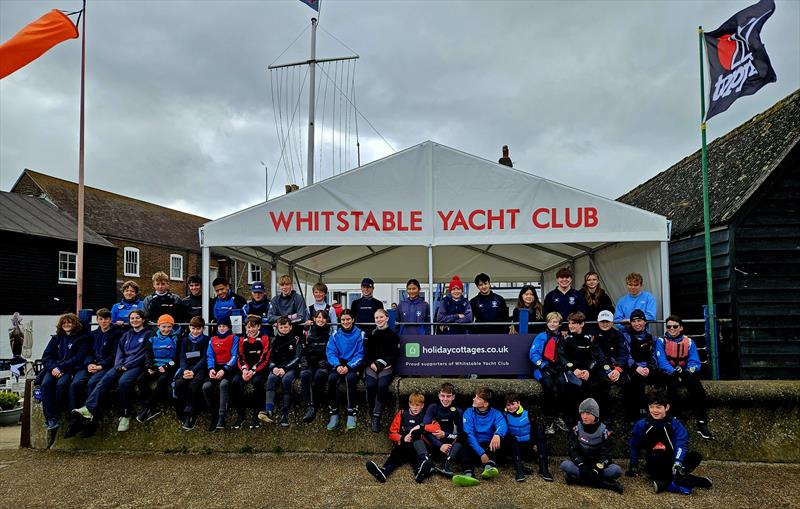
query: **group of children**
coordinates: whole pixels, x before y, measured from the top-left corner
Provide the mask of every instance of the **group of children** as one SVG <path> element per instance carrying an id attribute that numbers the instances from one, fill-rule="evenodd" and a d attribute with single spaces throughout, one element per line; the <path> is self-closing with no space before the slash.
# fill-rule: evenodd
<path id="1" fill-rule="evenodd" d="M 409 395 L 408 408 L 399 410 L 392 421 L 388 436 L 393 445 L 388 458 L 380 465 L 372 460 L 366 461 L 366 469 L 378 482 L 384 483 L 395 470 L 405 464 L 411 465 L 414 480 L 419 484 L 434 473 L 449 477 L 456 486 L 473 486 L 499 475 L 498 465 L 504 461 L 513 465 L 515 481 L 524 482 L 531 471 L 525 462 L 538 460 L 538 475 L 547 482 L 555 480 L 549 471 L 547 441 L 539 422 L 529 410 L 523 408 L 518 393 L 506 393 L 504 412 L 490 406 L 495 394 L 489 387 L 481 387 L 475 391 L 471 407 L 464 411 L 454 405 L 455 391 L 453 384 L 445 382 L 439 388 L 438 401 L 425 408 L 425 396 L 416 390 Z M 629 466 L 625 474 L 631 478 L 639 475 L 640 454 L 644 451 L 645 470 L 656 492 L 691 494 L 695 487 L 710 489 L 713 483 L 709 478 L 692 474 L 703 459 L 698 452 L 689 450 L 689 435 L 680 420 L 669 415 L 670 407 L 668 396 L 662 391 L 650 391 L 648 395 L 648 414 L 634 423 L 629 444 Z M 579 419 L 568 433 L 568 456 L 560 466 L 567 484 L 579 484 L 623 493 L 623 486 L 619 479 L 624 471 L 613 460 L 614 442 L 611 431 L 600 418 L 600 407 L 594 399 L 588 397 L 578 405 Z M 460 466 L 460 474 L 454 474 L 456 465 Z"/>

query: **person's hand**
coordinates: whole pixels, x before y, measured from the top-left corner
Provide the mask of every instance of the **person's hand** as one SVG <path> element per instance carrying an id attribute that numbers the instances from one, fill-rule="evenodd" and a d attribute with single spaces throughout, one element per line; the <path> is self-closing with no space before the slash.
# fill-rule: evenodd
<path id="1" fill-rule="evenodd" d="M 634 465 L 631 465 L 628 469 L 625 474 L 628 477 L 636 477 L 639 475 L 639 471 L 638 466 Z"/>
<path id="2" fill-rule="evenodd" d="M 608 375 L 609 380 L 613 382 L 614 382 L 618 381 L 620 377 L 620 373 L 616 370 L 612 370 Z"/>
<path id="3" fill-rule="evenodd" d="M 148 374 L 153 375 L 156 371 L 154 369 L 150 368 L 148 368 Z"/>
<path id="4" fill-rule="evenodd" d="M 183 373 L 183 378 L 186 379 L 193 379 L 194 377 L 194 375 L 192 371 L 186 370 Z"/>
<path id="5" fill-rule="evenodd" d="M 158 371 L 161 373 L 165 373 L 166 371 L 165 367 L 163 366 L 162 366 L 158 368 Z"/>
<path id="6" fill-rule="evenodd" d="M 51 375 L 56 378 L 60 378 L 62 376 L 62 372 L 56 367 L 51 369 Z"/>
<path id="7" fill-rule="evenodd" d="M 247 382 L 248 381 L 252 378 L 253 374 L 253 372 L 249 370 L 245 369 L 242 373 L 242 377 L 243 381 Z"/>
<path id="8" fill-rule="evenodd" d="M 116 325 L 121 327 L 122 326 L 126 325 L 125 324 L 123 321 L 119 320 L 115 322 Z"/>
<path id="9" fill-rule="evenodd" d="M 209 377 L 212 379 L 217 379 L 217 372 L 215 369 L 211 369 L 209 372 Z"/>
<path id="10" fill-rule="evenodd" d="M 217 373 L 216 378 L 217 380 L 221 380 L 224 376 L 225 375 L 225 371 L 224 369 L 220 369 Z"/>
<path id="11" fill-rule="evenodd" d="M 483 453 L 480 458 L 482 463 L 483 464 L 487 464 L 490 460 L 490 459 L 486 453 Z"/>
<path id="12" fill-rule="evenodd" d="M 370 367 L 370 369 L 376 372 L 378 372 L 378 369 L 375 363 L 371 363 L 369 367 Z"/>
<path id="13" fill-rule="evenodd" d="M 491 440 L 490 443 L 490 451 L 494 452 L 498 450 L 499 450 L 501 441 L 501 439 L 499 435 L 494 435 Z"/>
<path id="14" fill-rule="evenodd" d="M 592 478 L 596 481 L 598 481 L 602 478 L 604 469 L 604 464 L 602 463 L 596 463 L 591 470 L 591 474 Z"/>
<path id="15" fill-rule="evenodd" d="M 307 326 L 311 326 L 313 323 L 314 322 L 310 319 L 305 322 L 306 327 Z"/>
<path id="16" fill-rule="evenodd" d="M 464 319 L 465 315 L 463 314 L 459 314 L 457 315 L 459 319 Z"/>
<path id="17" fill-rule="evenodd" d="M 442 444 L 441 448 L 440 446 L 440 451 L 444 454 L 446 455 L 449 454 L 452 444 Z"/>
<path id="18" fill-rule="evenodd" d="M 640 376 L 645 377 L 649 376 L 649 368 L 641 366 L 636 367 L 636 371 Z"/>
<path id="19" fill-rule="evenodd" d="M 685 475 L 685 470 L 681 462 L 677 461 L 673 464 L 672 469 L 673 478 L 674 477 L 678 478 Z"/>
<path id="20" fill-rule="evenodd" d="M 444 438 L 446 434 L 445 433 L 443 430 L 439 429 L 439 430 L 432 432 L 432 434 L 435 438 L 440 439 Z"/>
<path id="21" fill-rule="evenodd" d="M 412 440 L 411 433 L 408 433 L 408 434 L 404 436 L 403 440 L 408 443 L 410 443 Z"/>

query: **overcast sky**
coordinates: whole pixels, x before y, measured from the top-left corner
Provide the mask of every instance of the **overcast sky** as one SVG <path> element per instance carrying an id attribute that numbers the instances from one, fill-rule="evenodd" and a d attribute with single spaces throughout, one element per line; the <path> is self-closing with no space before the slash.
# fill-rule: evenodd
<path id="1" fill-rule="evenodd" d="M 582 189 L 614 198 L 699 149 L 699 75 L 697 25 L 711 30 L 754 1 L 463 1 L 322 1 L 317 58 L 360 54 L 355 70 L 356 106 L 388 142 L 359 118 L 362 164 L 417 144 L 428 139 L 495 161 L 503 144 L 509 144 L 515 167 Z M 280 194 L 288 172 L 279 162 L 282 142 L 276 130 L 269 64 L 308 59 L 311 9 L 297 0 L 153 1 L 89 0 L 87 31 L 86 184 L 214 219 L 264 200 L 265 163 L 275 181 L 271 196 Z M 70 40 L 55 47 L 35 62 L 0 81 L 0 189 L 9 190 L 25 167 L 77 182 L 80 40 Z M 709 121 L 709 139 L 719 137 L 800 87 L 800 1 L 776 0 L 776 11 L 761 33 L 779 80 Z M 81 8 L 78 0 L 0 0 L 0 41 L 5 41 L 27 24 L 54 7 L 69 12 Z M 296 159 L 296 172 L 306 152 L 295 144 L 286 152 Z M 285 88 L 296 88 L 305 71 L 297 71 Z M 306 118 L 298 118 L 291 131 L 304 133 Z M 322 178 L 332 174 L 331 162 L 323 159 Z M 326 76 L 317 72 L 321 91 Z"/>

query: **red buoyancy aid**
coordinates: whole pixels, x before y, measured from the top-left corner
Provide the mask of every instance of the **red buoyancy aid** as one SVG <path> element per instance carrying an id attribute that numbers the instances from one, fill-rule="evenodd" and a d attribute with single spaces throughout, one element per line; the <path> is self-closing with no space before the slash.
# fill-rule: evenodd
<path id="1" fill-rule="evenodd" d="M 553 336 L 548 336 L 545 345 L 543 349 L 543 357 L 547 360 L 551 362 L 556 362 L 558 358 L 557 338 Z"/>
<path id="2" fill-rule="evenodd" d="M 691 339 L 686 336 L 683 336 L 680 341 L 674 341 L 669 339 L 665 340 L 665 352 L 667 359 L 672 366 L 680 365 L 682 367 L 686 366 L 689 354 L 691 343 Z"/>
<path id="3" fill-rule="evenodd" d="M 232 354 L 231 350 L 233 346 L 236 336 L 230 333 L 224 337 L 214 336 L 211 339 L 211 343 L 216 365 L 222 365 L 226 364 L 231 360 Z"/>

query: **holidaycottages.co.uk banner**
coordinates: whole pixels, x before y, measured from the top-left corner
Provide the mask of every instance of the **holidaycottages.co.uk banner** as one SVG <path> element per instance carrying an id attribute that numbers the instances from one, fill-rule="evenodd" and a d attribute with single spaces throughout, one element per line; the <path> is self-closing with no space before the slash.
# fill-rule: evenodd
<path id="1" fill-rule="evenodd" d="M 475 374 L 480 375 L 529 375 L 533 369 L 529 359 L 530 347 L 534 336 L 530 334 L 511 335 L 507 334 L 467 334 L 463 335 L 407 335 L 401 337 L 401 352 L 396 371 L 400 375 L 416 375 L 427 376 Z"/>

